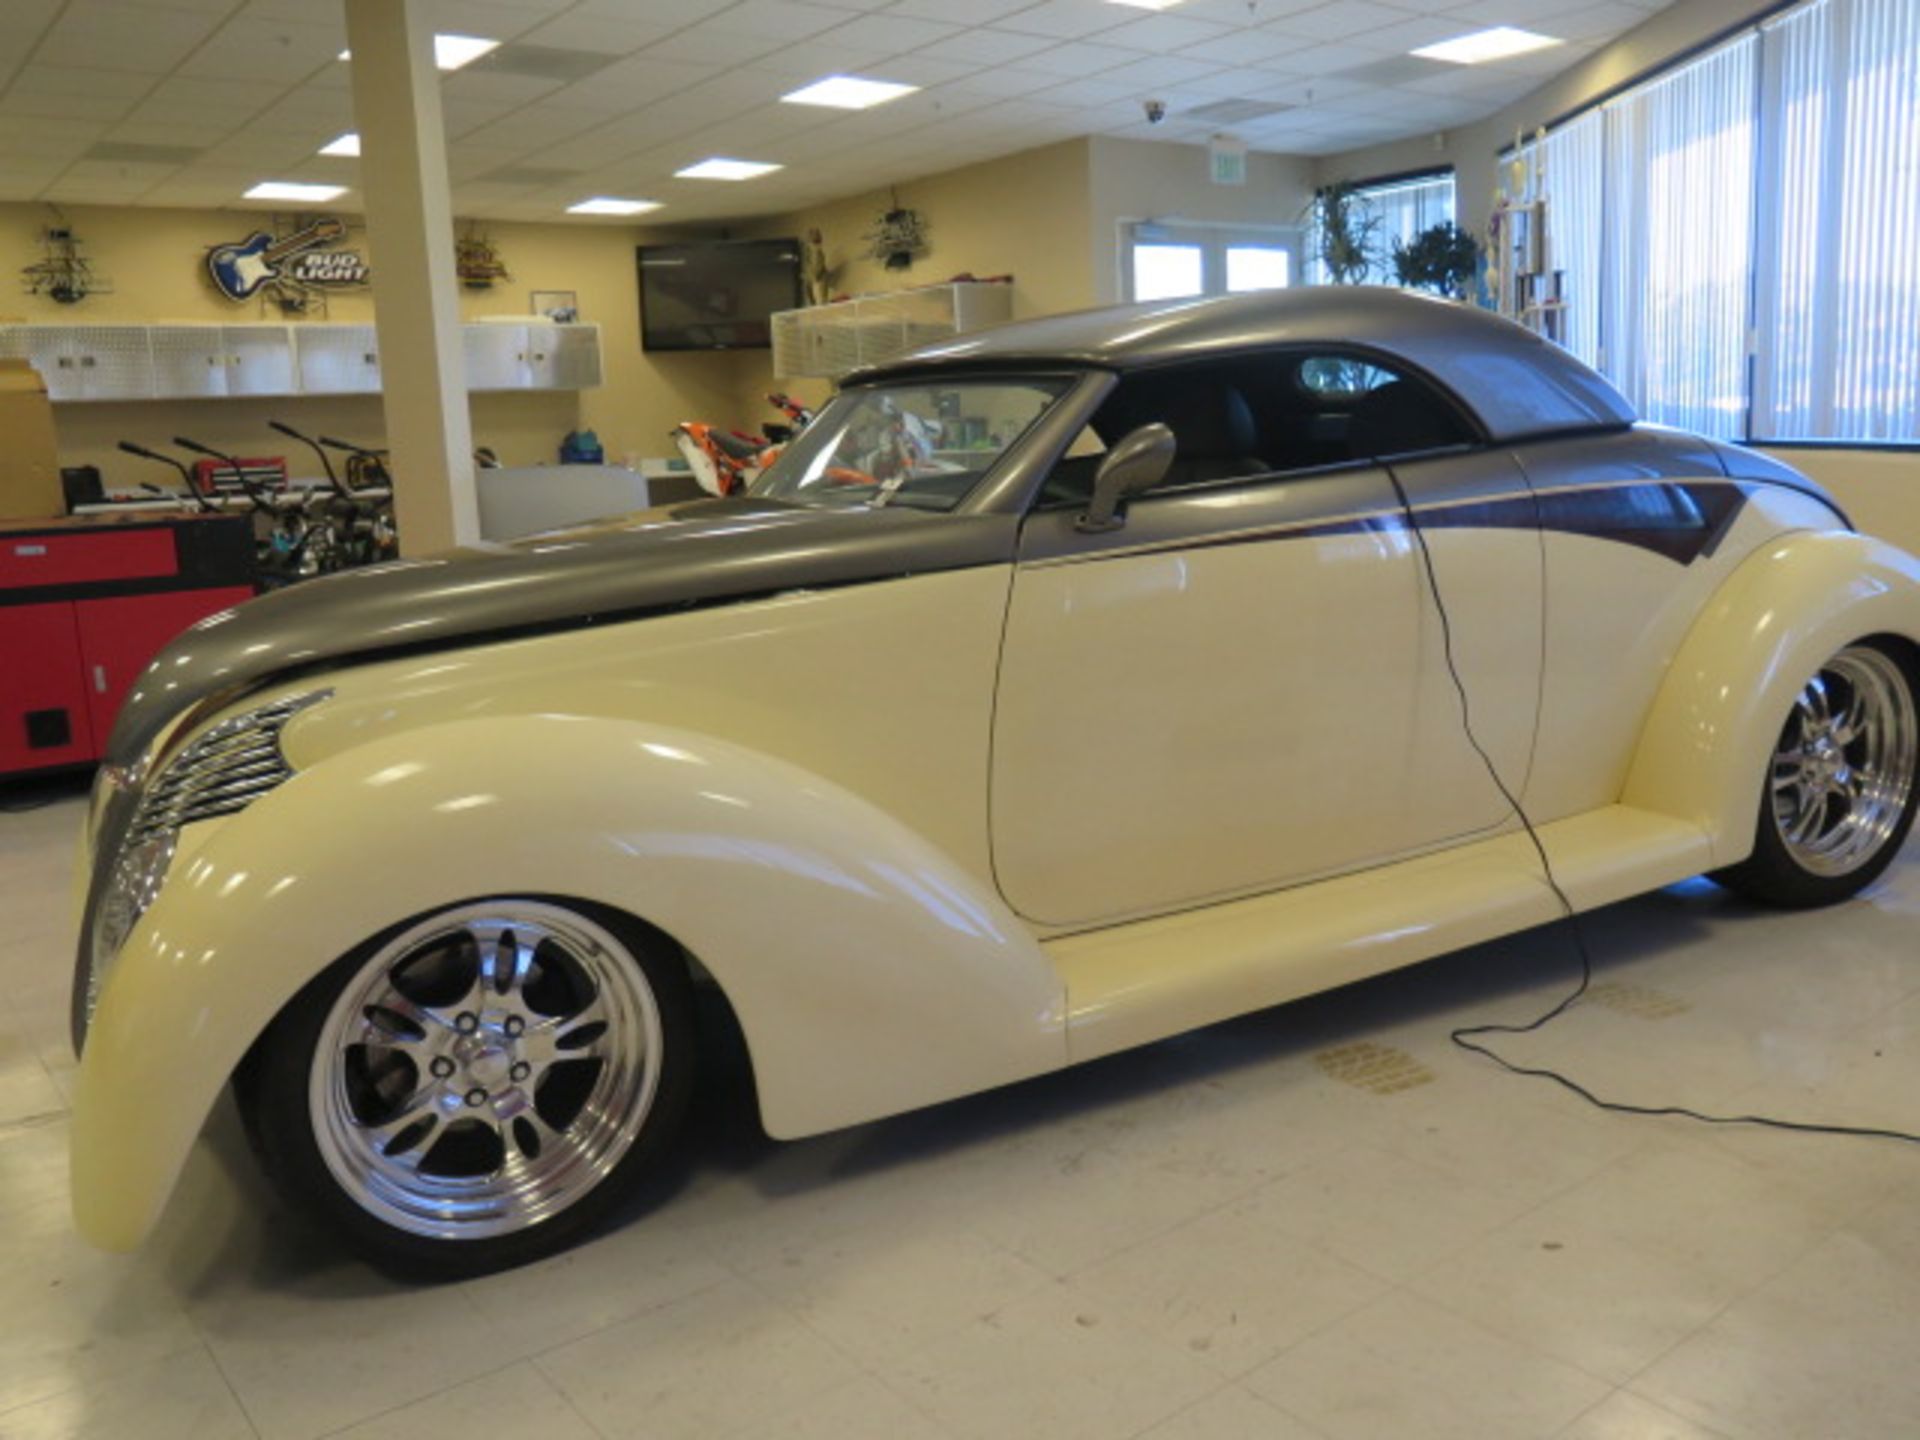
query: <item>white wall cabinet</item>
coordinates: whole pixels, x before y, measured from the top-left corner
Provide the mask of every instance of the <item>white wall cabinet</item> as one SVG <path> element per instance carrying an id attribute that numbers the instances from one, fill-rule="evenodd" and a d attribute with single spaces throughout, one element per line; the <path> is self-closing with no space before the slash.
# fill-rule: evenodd
<path id="1" fill-rule="evenodd" d="M 55 402 L 349 394 L 377 392 L 381 386 L 377 339 L 373 325 L 307 324 L 109 326 L 91 325 L 0 325 L 0 358 L 25 358 L 38 370 Z M 462 327 L 470 390 L 571 390 L 601 384 L 600 336 L 596 325 L 469 324 Z"/>
<path id="2" fill-rule="evenodd" d="M 977 281 L 947 283 L 861 296 L 845 301 L 780 312 L 771 317 L 774 374 L 780 378 L 811 377 L 837 379 L 862 366 L 885 362 L 920 346 L 1010 320 L 1012 285 Z"/>

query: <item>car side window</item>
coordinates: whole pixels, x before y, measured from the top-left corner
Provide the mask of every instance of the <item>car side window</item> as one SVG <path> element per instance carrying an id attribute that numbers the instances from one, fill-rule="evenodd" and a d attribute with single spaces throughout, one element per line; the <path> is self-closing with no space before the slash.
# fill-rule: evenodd
<path id="1" fill-rule="evenodd" d="M 1425 381 L 1372 361 L 1334 352 L 1291 350 L 1238 356 L 1228 360 L 1126 374 L 1052 472 L 1041 493 L 1041 505 L 1083 504 L 1089 498 L 1102 453 L 1133 430 L 1154 421 L 1168 425 L 1178 448 L 1165 480 L 1151 495 L 1310 470 L 1469 442 L 1472 436 L 1453 405 Z"/>

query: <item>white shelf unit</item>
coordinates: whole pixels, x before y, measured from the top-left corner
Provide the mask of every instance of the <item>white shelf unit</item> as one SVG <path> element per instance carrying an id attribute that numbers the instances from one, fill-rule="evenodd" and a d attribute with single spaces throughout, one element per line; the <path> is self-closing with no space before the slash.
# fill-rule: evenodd
<path id="1" fill-rule="evenodd" d="M 26 359 L 40 373 L 54 402 L 194 399 L 370 393 L 380 390 L 378 344 L 373 325 L 305 323 L 301 324 L 0 325 L 0 358 Z M 470 390 L 575 390 L 599 386 L 602 378 L 599 326 L 588 324 L 472 323 L 462 326 Z"/>
<path id="2" fill-rule="evenodd" d="M 773 365 L 776 377 L 838 379 L 861 367 L 886 361 L 921 346 L 1010 320 L 1013 287 L 1005 283 L 955 282 L 892 292 L 876 293 L 836 303 L 774 313 L 772 317 Z"/>

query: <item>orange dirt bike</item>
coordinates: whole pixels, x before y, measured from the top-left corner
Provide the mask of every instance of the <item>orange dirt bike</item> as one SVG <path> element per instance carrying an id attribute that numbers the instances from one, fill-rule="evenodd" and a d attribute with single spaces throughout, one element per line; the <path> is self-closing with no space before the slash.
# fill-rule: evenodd
<path id="1" fill-rule="evenodd" d="M 784 393 L 768 393 L 767 400 L 787 418 L 783 423 L 768 422 L 762 438 L 702 422 L 682 422 L 669 435 L 701 487 L 711 494 L 723 496 L 739 493 L 778 457 L 787 443 L 813 420 L 813 411 Z"/>

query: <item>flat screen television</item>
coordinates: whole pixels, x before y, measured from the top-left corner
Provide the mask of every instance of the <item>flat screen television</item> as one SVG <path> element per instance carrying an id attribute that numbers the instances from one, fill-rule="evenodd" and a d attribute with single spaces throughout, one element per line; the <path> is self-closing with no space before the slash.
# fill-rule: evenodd
<path id="1" fill-rule="evenodd" d="M 770 315 L 801 304 L 801 243 L 794 238 L 641 246 L 637 250 L 643 351 L 716 350 L 771 347 Z"/>

